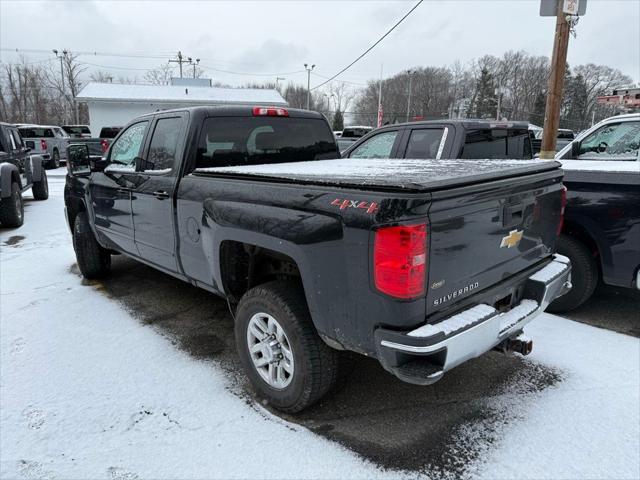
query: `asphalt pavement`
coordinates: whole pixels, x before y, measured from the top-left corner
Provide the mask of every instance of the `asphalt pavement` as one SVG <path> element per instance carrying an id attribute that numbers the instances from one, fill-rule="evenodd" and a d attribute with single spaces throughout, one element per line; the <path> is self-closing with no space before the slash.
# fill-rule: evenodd
<path id="1" fill-rule="evenodd" d="M 486 400 L 509 391 L 524 394 L 539 392 L 562 381 L 562 373 L 518 356 L 491 352 L 450 372 L 440 381 L 428 388 L 403 383 L 382 369 L 376 360 L 355 355 L 355 366 L 345 388 L 299 415 L 285 417 L 288 421 L 300 424 L 329 439 L 340 443 L 378 465 L 385 468 L 419 471 L 425 469 L 457 476 L 464 474 L 465 465 L 481 454 L 478 439 L 470 440 L 469 429 L 475 427 L 487 443 L 492 441 L 491 435 L 498 435 L 499 426 L 511 421 L 509 411 L 490 406 Z M 229 376 L 232 392 L 248 400 L 252 390 L 241 371 L 234 344 L 233 321 L 225 301 L 207 292 L 120 255 L 113 257 L 113 271 L 111 277 L 93 285 L 121 303 L 137 318 L 171 340 L 175 345 L 197 359 L 214 361 L 223 367 Z"/>

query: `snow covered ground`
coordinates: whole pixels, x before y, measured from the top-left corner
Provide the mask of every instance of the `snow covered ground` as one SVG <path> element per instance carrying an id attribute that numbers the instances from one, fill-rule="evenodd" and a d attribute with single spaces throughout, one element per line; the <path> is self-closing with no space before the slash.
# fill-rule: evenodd
<path id="1" fill-rule="evenodd" d="M 0 478 L 98 478 L 131 480 L 141 478 L 366 478 L 431 476 L 429 471 L 413 472 L 384 470 L 347 449 L 296 424 L 287 422 L 231 392 L 224 370 L 213 361 L 199 361 L 179 350 L 153 328 L 144 324 L 101 290 L 101 284 L 83 282 L 72 267 L 75 260 L 63 214 L 62 189 L 64 178 L 50 174 L 51 198 L 45 202 L 27 201 L 24 227 L 0 232 Z M 563 381 L 538 393 L 504 392 L 481 400 L 516 419 L 500 428 L 497 442 L 483 441 L 482 422 L 468 426 L 468 439 L 482 445 L 482 454 L 465 468 L 466 475 L 485 478 L 638 478 L 640 474 L 640 341 L 636 338 L 606 331 L 546 314 L 532 323 L 526 332 L 536 340 L 532 361 L 560 370 Z"/>

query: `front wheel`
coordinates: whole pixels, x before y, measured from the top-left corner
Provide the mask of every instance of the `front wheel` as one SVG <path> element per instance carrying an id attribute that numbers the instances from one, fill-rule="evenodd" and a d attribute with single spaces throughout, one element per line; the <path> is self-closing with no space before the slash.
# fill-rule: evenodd
<path id="1" fill-rule="evenodd" d="M 245 371 L 257 393 L 276 408 L 286 412 L 293 413 L 301 411 L 319 400 L 339 383 L 342 352 L 330 348 L 321 340 L 311 320 L 302 289 L 293 282 L 273 281 L 256 287 L 248 291 L 239 302 L 236 315 L 235 336 L 238 352 Z"/>
<path id="2" fill-rule="evenodd" d="M 16 182 L 11 182 L 11 191 L 10 196 L 0 200 L 0 223 L 4 227 L 19 227 L 23 224 L 24 218 L 24 205 L 19 184 Z"/>
<path id="3" fill-rule="evenodd" d="M 44 200 L 48 199 L 49 195 L 48 185 L 48 181 L 46 173 L 46 170 L 42 169 L 41 178 L 40 182 L 34 182 L 32 186 L 32 190 L 33 196 L 35 200 Z"/>
<path id="4" fill-rule="evenodd" d="M 95 279 L 104 277 L 109 273 L 111 265 L 111 256 L 108 250 L 101 247 L 98 243 L 91 229 L 86 212 L 79 212 L 76 217 L 74 222 L 73 237 L 73 245 L 76 255 L 78 266 L 83 276 L 88 279 Z"/>

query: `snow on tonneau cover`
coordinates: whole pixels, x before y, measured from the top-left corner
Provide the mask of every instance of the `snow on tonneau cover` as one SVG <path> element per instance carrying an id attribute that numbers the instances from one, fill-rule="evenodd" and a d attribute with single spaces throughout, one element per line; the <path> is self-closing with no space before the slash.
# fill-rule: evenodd
<path id="1" fill-rule="evenodd" d="M 314 161 L 206 168 L 195 169 L 199 173 L 246 175 L 296 181 L 302 183 L 377 187 L 422 191 L 485 180 L 501 178 L 557 168 L 560 164 L 554 161 L 530 160 L 463 160 L 387 159 L 334 159 Z"/>
<path id="2" fill-rule="evenodd" d="M 272 179 L 291 182 L 364 188 L 368 190 L 401 190 L 413 193 L 428 192 L 432 201 L 429 210 L 429 247 L 426 316 L 445 310 L 465 298 L 497 284 L 549 257 L 553 250 L 560 216 L 562 171 L 558 162 L 537 160 L 469 160 L 340 159 L 308 162 L 199 169 L 203 173 L 253 177 L 268 181 Z M 511 294 L 512 303 L 516 303 L 523 291 L 514 287 L 511 291 L 500 291 L 498 296 L 488 303 L 493 303 Z M 384 202 L 379 208 L 384 211 Z"/>

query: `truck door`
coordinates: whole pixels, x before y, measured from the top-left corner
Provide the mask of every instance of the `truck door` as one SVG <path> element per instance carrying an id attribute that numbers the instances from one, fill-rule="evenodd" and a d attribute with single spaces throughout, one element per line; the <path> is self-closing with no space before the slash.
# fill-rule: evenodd
<path id="1" fill-rule="evenodd" d="M 95 218 L 95 227 L 123 251 L 138 255 L 134 239 L 131 203 L 131 191 L 135 184 L 136 176 L 135 167 L 136 161 L 143 149 L 143 144 L 149 121 L 141 121 L 131 125 L 120 136 L 110 149 L 107 166 L 103 172 L 93 173 L 89 184 Z"/>
<path id="2" fill-rule="evenodd" d="M 138 163 L 135 184 L 132 193 L 132 210 L 136 245 L 141 257 L 169 271 L 178 272 L 176 249 L 173 194 L 184 148 L 187 114 L 182 112 L 157 116 L 152 127 L 152 134 L 146 154 Z"/>

